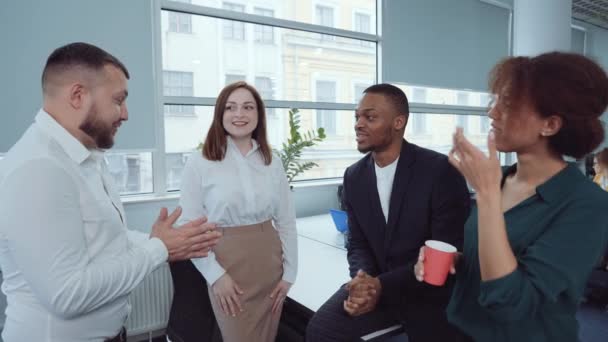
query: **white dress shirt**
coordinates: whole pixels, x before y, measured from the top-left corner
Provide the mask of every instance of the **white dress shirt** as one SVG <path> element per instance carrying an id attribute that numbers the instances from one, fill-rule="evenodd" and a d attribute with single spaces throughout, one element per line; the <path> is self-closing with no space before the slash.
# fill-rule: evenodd
<path id="1" fill-rule="evenodd" d="M 147 275 L 167 259 L 167 249 L 158 238 L 149 239 L 147 234 L 126 230 L 124 210 L 105 165 L 102 151 L 87 149 L 47 113 L 41 110 L 33 123 L 0 163 L 0 264 L 3 275 L 2 291 L 7 295 L 6 322 L 1 336 L 5 342 L 28 341 L 45 342 L 100 341 L 115 336 L 124 324 L 130 309 L 127 296 Z"/>
<path id="2" fill-rule="evenodd" d="M 390 201 L 395 173 L 399 158 L 397 158 L 394 162 L 384 167 L 379 167 L 374 161 L 375 168 L 377 187 L 378 192 L 382 210 L 386 223 L 388 219 L 390 205 Z"/>
<path id="3" fill-rule="evenodd" d="M 297 271 L 297 235 L 295 223 L 295 211 L 289 185 L 279 157 L 273 155 L 271 165 L 265 165 L 257 144 L 253 139 L 253 149 L 244 157 L 232 140 L 228 135 L 225 158 L 221 161 L 210 161 L 204 158 L 200 152 L 193 153 L 188 160 L 183 171 L 181 183 L 181 199 L 182 215 L 179 222 L 183 222 L 207 215 L 209 222 L 217 223 L 219 227 L 231 227 L 259 223 L 272 219 L 281 241 L 283 254 L 283 280 L 294 284 Z M 209 284 L 213 283 L 226 272 L 217 261 L 213 252 L 206 258 L 192 259 L 193 263 L 203 275 Z"/>

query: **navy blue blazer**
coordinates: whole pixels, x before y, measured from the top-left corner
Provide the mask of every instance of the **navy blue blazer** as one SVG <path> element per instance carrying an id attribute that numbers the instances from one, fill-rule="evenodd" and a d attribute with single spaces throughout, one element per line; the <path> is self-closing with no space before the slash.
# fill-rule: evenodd
<path id="1" fill-rule="evenodd" d="M 374 161 L 370 153 L 347 169 L 344 176 L 343 200 L 348 214 L 349 233 L 348 258 L 351 278 L 360 269 L 379 277 L 382 287 L 380 303 L 401 305 L 404 301 L 408 303 L 424 301 L 426 305 L 434 302 L 446 306 L 451 291 L 450 286 L 438 287 L 415 281 L 413 270 L 421 246 L 429 239 L 444 241 L 453 245 L 462 250 L 464 224 L 469 214 L 470 206 L 470 198 L 466 182 L 457 170 L 450 165 L 445 155 L 415 145 L 403 140 L 392 188 L 390 202 L 388 222 L 384 218 L 377 189 Z"/>

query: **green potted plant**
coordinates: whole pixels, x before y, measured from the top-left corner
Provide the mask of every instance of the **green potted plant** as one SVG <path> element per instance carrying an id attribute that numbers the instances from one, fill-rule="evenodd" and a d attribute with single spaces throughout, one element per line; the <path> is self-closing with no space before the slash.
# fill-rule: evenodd
<path id="1" fill-rule="evenodd" d="M 326 138 L 324 128 L 318 128 L 316 131 L 310 130 L 302 134 L 299 132 L 300 128 L 300 116 L 298 108 L 292 108 L 289 112 L 289 131 L 290 135 L 287 141 L 283 143 L 281 150 L 275 149 L 275 151 L 280 157 L 288 179 L 290 184 L 296 176 L 319 165 L 311 161 L 303 162 L 300 160 L 302 153 L 305 148 L 311 147 L 322 141 Z"/>

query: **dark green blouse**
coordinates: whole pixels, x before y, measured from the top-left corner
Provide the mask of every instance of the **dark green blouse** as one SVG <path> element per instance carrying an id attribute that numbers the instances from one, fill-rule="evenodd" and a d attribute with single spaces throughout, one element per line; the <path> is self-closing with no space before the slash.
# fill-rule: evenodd
<path id="1" fill-rule="evenodd" d="M 598 261 L 608 240 L 608 194 L 582 174 L 574 164 L 571 164 L 536 189 L 536 194 L 504 213 L 509 241 L 519 265 L 515 271 L 501 278 L 489 281 L 481 281 L 478 250 L 478 225 L 477 208 L 475 205 L 465 226 L 465 238 L 462 261 L 458 266 L 456 284 L 447 311 L 449 321 L 477 341 L 530 341 L 539 342 L 578 341 L 578 326 L 575 315 L 589 274 Z M 506 170 L 505 177 L 517 170 L 515 165 Z"/>

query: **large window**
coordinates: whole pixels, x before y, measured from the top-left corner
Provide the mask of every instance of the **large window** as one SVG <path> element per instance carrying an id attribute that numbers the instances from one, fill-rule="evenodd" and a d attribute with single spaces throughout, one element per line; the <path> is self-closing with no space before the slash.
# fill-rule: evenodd
<path id="1" fill-rule="evenodd" d="M 345 30 L 351 30 L 358 31 L 354 28 L 353 15 L 355 12 L 369 15 L 371 20 L 370 33 L 375 34 L 376 32 L 375 22 L 377 5 L 376 0 L 333 0 L 329 1 L 323 0 L 230 0 L 226 2 L 215 0 L 192 0 L 192 4 L 223 9 L 239 12 L 243 12 L 240 7 L 233 7 L 224 5 L 227 3 L 240 5 L 244 7 L 244 12 L 255 14 L 255 8 L 270 9 L 274 11 L 274 17 L 290 21 L 295 23 L 318 24 Z M 317 19 L 315 13 L 317 6 L 328 9 L 333 12 L 333 20 L 328 26 Z"/>
<path id="2" fill-rule="evenodd" d="M 422 115 L 415 114 L 411 114 L 408 121 L 408 125 L 412 128 L 412 132 L 416 134 L 426 134 L 426 116 Z M 425 103 L 427 95 L 425 88 L 416 87 L 412 89 L 411 102 L 418 103 Z"/>
<path id="3" fill-rule="evenodd" d="M 163 71 L 163 94 L 169 96 L 193 96 L 194 93 L 193 88 L 193 72 L 169 71 Z M 165 108 L 165 114 L 174 115 L 193 115 L 192 106 L 176 105 L 168 105 L 163 108 Z"/>
<path id="4" fill-rule="evenodd" d="M 372 33 L 372 24 L 371 15 L 364 13 L 358 12 L 354 12 L 354 30 L 359 32 L 368 33 Z M 371 42 L 365 41 L 361 41 L 361 45 L 363 46 L 370 47 L 374 45 Z"/>
<path id="5" fill-rule="evenodd" d="M 265 25 L 254 25 L 255 41 L 257 42 L 270 44 L 274 43 L 274 32 L 273 27 Z M 254 14 L 270 17 L 274 17 L 274 11 L 269 9 L 260 8 L 256 7 L 254 10 Z"/>
<path id="6" fill-rule="evenodd" d="M 270 100 L 274 99 L 274 91 L 272 83 L 272 79 L 269 77 L 259 76 L 255 76 L 255 87 L 258 91 L 263 100 Z M 276 114 L 273 108 L 267 108 L 266 111 L 267 115 L 272 116 Z"/>
<path id="7" fill-rule="evenodd" d="M 177 13 L 170 13 L 169 18 L 169 31 L 179 33 L 192 33 L 191 15 L 187 14 Z"/>
<path id="8" fill-rule="evenodd" d="M 457 127 L 462 127 L 467 138 L 482 151 L 487 152 L 487 135 L 490 129 L 490 121 L 487 112 L 491 97 L 489 94 L 479 92 L 396 84 L 405 92 L 410 102 L 410 117 L 405 135 L 406 139 L 421 146 L 432 149 L 445 154 L 449 153 L 452 145 L 452 135 Z M 500 158 L 502 164 L 511 164 L 515 157 L 510 153 L 501 153 Z"/>
<path id="9" fill-rule="evenodd" d="M 316 5 L 315 10 L 315 19 L 316 17 L 315 23 L 319 25 L 331 27 L 335 27 L 334 18 L 334 9 L 331 7 L 320 5 Z M 331 35 L 323 35 L 320 37 L 324 40 L 333 40 L 335 37 Z"/>
<path id="10" fill-rule="evenodd" d="M 377 82 L 376 41 L 370 41 L 371 47 L 361 43 L 370 37 L 363 35 L 376 31 L 374 26 L 376 9 L 376 1 L 360 0 L 355 4 L 341 0 L 327 6 L 316 0 L 298 0 L 254 2 L 243 0 L 229 2 L 222 2 L 219 10 L 207 15 L 204 8 L 191 13 L 194 33 L 186 40 L 176 35 L 162 35 L 162 69 L 192 73 L 192 94 L 186 99 L 176 91 L 164 94 L 163 101 L 165 108 L 179 105 L 186 106 L 193 116 L 166 115 L 164 121 L 165 185 L 168 190 L 179 189 L 179 181 L 185 160 L 205 138 L 213 117 L 215 100 L 224 85 L 240 80 L 245 80 L 256 87 L 266 103 L 269 141 L 274 148 L 279 148 L 289 137 L 288 115 L 289 108 L 298 108 L 300 112 L 300 130 L 304 132 L 324 127 L 328 138 L 318 145 L 305 151 L 302 158 L 316 162 L 319 166 L 301 175 L 297 180 L 341 177 L 346 167 L 362 156 L 356 149 L 353 114 L 356 104 L 367 86 Z M 311 30 L 302 31 L 296 23 L 293 27 L 272 26 L 274 18 L 288 19 L 289 13 L 295 14 L 298 21 L 320 25 Z M 168 8 L 161 12 L 161 32 L 169 22 L 166 18 L 172 11 Z M 193 5 L 218 7 L 218 2 L 192 0 Z M 334 36 L 333 26 L 349 30 L 345 36 Z M 234 20 L 238 18 L 246 18 L 247 22 Z M 353 13 L 366 14 L 357 18 Z M 172 81 L 166 77 L 163 82 Z M 170 2 L 162 5 L 170 7 Z"/>
<path id="11" fill-rule="evenodd" d="M 328 135 L 336 135 L 336 110 L 318 109 L 316 117 L 316 124 L 317 128 L 323 127 Z M 336 102 L 336 82 L 332 81 L 316 81 L 316 100 L 319 102 Z"/>
<path id="12" fill-rule="evenodd" d="M 108 169 L 114 180 L 120 194 L 125 195 L 147 193 L 153 192 L 152 171 L 152 155 L 150 152 L 136 153 L 124 153 L 116 151 L 106 153 L 105 159 Z"/>
<path id="13" fill-rule="evenodd" d="M 452 137 L 456 127 L 461 125 L 461 118 L 478 119 L 480 116 L 474 116 L 468 117 L 463 115 L 453 114 L 417 113 L 410 113 L 410 122 L 406 128 L 405 138 L 409 141 L 423 147 L 431 149 L 447 155 L 452 147 Z M 488 130 L 482 131 L 479 126 L 479 120 L 472 120 L 469 123 L 471 127 L 475 124 L 474 134 L 469 132 L 466 133 L 467 138 L 475 145 L 487 153 L 487 138 Z M 410 125 L 419 119 L 423 119 L 427 126 L 432 127 L 432 129 L 425 130 L 424 133 L 417 132 Z"/>
<path id="14" fill-rule="evenodd" d="M 243 22 L 234 21 L 230 20 L 225 20 L 223 27 L 223 35 L 224 39 L 243 40 L 245 39 L 245 28 Z M 223 3 L 223 8 L 229 10 L 239 12 L 244 12 L 244 5 L 237 4 L 226 2 Z"/>
<path id="15" fill-rule="evenodd" d="M 167 186 L 167 190 L 171 191 L 173 190 L 177 190 L 180 188 L 181 176 L 183 170 L 190 153 L 167 153 L 166 158 L 166 168 Z"/>
<path id="16" fill-rule="evenodd" d="M 190 14 L 178 13 L 173 12 L 169 14 L 169 32 L 181 33 L 185 33 L 189 34 L 192 33 L 192 23 Z M 189 0 L 175 0 L 173 1 L 184 2 L 189 3 Z"/>

